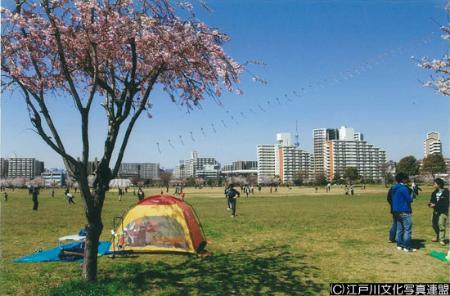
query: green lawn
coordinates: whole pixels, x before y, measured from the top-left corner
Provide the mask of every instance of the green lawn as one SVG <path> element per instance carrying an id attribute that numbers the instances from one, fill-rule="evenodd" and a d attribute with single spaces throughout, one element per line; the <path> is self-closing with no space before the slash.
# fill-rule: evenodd
<path id="1" fill-rule="evenodd" d="M 234 220 L 227 211 L 222 189 L 187 189 L 187 201 L 193 205 L 201 221 L 209 243 L 207 249 L 214 254 L 208 258 L 183 255 L 136 255 L 125 258 L 115 258 L 103 257 L 99 259 L 99 283 L 95 285 L 84 285 L 80 280 L 80 263 L 59 263 L 15 264 L 12 260 L 40 249 L 54 247 L 58 237 L 76 233 L 84 226 L 83 207 L 78 194 L 75 200 L 77 205 L 69 206 L 62 197 L 62 191 L 58 191 L 53 199 L 48 190 L 41 193 L 39 211 L 33 212 L 31 198 L 26 191 L 9 192 L 9 201 L 1 203 L 1 295 L 228 295 L 305 295 L 328 294 L 328 283 L 333 282 L 449 282 L 449 266 L 427 255 L 432 250 L 444 250 L 449 249 L 430 242 L 433 232 L 430 223 L 431 212 L 426 206 L 430 191 L 424 191 L 414 204 L 413 235 L 415 244 L 420 247 L 418 252 L 409 254 L 396 250 L 395 245 L 387 243 L 387 235 L 391 221 L 384 188 L 372 186 L 363 191 L 357 189 L 356 196 L 343 196 L 343 189 L 337 188 L 327 195 L 322 188 L 315 194 L 313 189 L 282 189 L 271 194 L 266 190 L 249 198 L 241 197 L 238 202 L 237 216 Z M 130 193 L 120 202 L 117 198 L 117 193 L 111 192 L 105 202 L 103 220 L 105 227 L 101 240 L 109 240 L 112 226 L 112 217 L 120 215 L 136 202 L 136 198 Z M 161 191 L 146 189 L 146 196 Z"/>

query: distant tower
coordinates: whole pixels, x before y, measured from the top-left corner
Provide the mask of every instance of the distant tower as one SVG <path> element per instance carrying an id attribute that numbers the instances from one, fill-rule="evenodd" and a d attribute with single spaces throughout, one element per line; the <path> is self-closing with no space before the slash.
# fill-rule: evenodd
<path id="1" fill-rule="evenodd" d="M 299 147 L 300 146 L 299 141 L 298 125 L 298 121 L 296 119 L 296 129 L 295 140 L 294 145 L 295 147 Z"/>

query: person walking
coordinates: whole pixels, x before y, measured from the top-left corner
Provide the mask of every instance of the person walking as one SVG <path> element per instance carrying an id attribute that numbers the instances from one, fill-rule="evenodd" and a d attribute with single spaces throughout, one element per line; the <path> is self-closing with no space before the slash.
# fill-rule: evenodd
<path id="1" fill-rule="evenodd" d="M 397 184 L 393 186 L 392 191 L 392 209 L 395 217 L 397 230 L 396 235 L 397 249 L 402 250 L 406 252 L 414 252 L 417 250 L 411 247 L 412 231 L 412 211 L 411 204 L 413 201 L 413 195 L 411 190 L 407 187 L 408 177 L 409 176 L 401 172 L 396 175 L 396 180 Z"/>
<path id="2" fill-rule="evenodd" d="M 230 184 L 227 189 L 226 192 L 227 197 L 228 199 L 228 203 L 232 211 L 232 213 L 231 217 L 236 217 L 237 198 L 238 197 L 240 197 L 240 192 L 235 189 L 233 184 Z"/>
<path id="3" fill-rule="evenodd" d="M 69 192 L 65 195 L 69 204 L 75 204 L 74 199 L 74 195 L 71 193 Z"/>
<path id="4" fill-rule="evenodd" d="M 52 199 L 54 196 L 55 192 L 54 188 L 52 188 L 51 195 Z"/>
<path id="5" fill-rule="evenodd" d="M 8 200 L 8 194 L 5 189 L 4 194 L 4 201 L 7 202 Z"/>
<path id="6" fill-rule="evenodd" d="M 436 237 L 432 239 L 432 242 L 438 242 L 442 245 L 446 245 L 445 240 L 445 230 L 448 222 L 449 208 L 449 190 L 446 188 L 444 188 L 444 182 L 442 178 L 438 178 L 434 180 L 434 186 L 435 190 L 432 192 L 430 202 L 429 200 L 428 206 L 433 209 L 432 220 L 432 226 L 435 233 Z"/>
<path id="7" fill-rule="evenodd" d="M 37 211 L 38 209 L 38 205 L 39 205 L 38 201 L 39 189 L 37 187 L 33 187 L 32 192 L 33 209 L 33 210 Z"/>
<path id="8" fill-rule="evenodd" d="M 350 191 L 351 195 L 354 195 L 354 185 L 351 185 L 350 187 Z"/>

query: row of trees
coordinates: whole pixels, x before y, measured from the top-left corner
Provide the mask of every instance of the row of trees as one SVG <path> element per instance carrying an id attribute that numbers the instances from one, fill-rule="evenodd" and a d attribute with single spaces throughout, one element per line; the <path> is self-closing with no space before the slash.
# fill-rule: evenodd
<path id="1" fill-rule="evenodd" d="M 438 153 L 434 153 L 436 154 L 431 154 L 424 158 L 421 166 L 419 161 L 413 156 L 406 156 L 400 160 L 396 167 L 396 172 L 402 172 L 408 174 L 409 176 L 413 176 L 421 174 L 424 175 L 429 174 L 434 178 L 436 174 L 443 174 L 447 172 L 446 164 L 442 154 Z"/>

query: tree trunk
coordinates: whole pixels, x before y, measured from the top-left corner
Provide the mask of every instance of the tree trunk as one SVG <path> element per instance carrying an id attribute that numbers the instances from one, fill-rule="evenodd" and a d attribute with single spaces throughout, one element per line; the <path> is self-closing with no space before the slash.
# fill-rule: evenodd
<path id="1" fill-rule="evenodd" d="M 85 281 L 90 282 L 95 282 L 97 278 L 97 259 L 99 238 L 103 228 L 101 217 L 101 208 L 95 208 L 91 210 L 87 210 L 86 214 L 88 223 L 86 227 L 87 234 L 85 242 L 84 259 L 82 276 Z"/>
<path id="2" fill-rule="evenodd" d="M 111 178 L 111 171 L 104 161 L 97 169 L 96 174 L 96 181 L 94 182 L 92 192 L 88 182 L 88 177 L 84 170 L 80 170 L 79 183 L 80 187 L 80 191 L 85 203 L 85 212 L 87 223 L 85 227 L 87 233 L 85 241 L 84 258 L 82 274 L 82 279 L 88 282 L 95 282 L 97 278 L 97 259 L 99 239 L 103 229 L 103 227 L 101 215 L 106 192 L 108 189 L 108 185 Z"/>
<path id="3" fill-rule="evenodd" d="M 87 223 L 85 227 L 87 233 L 85 241 L 84 256 L 82 275 L 83 279 L 88 282 L 95 282 L 97 277 L 97 259 L 99 239 L 103 229 L 101 214 L 106 191 L 104 186 L 100 186 L 91 193 L 90 189 L 87 182 L 87 177 L 85 182 L 80 182 L 81 187 L 80 190 L 85 202 L 85 211 Z"/>

